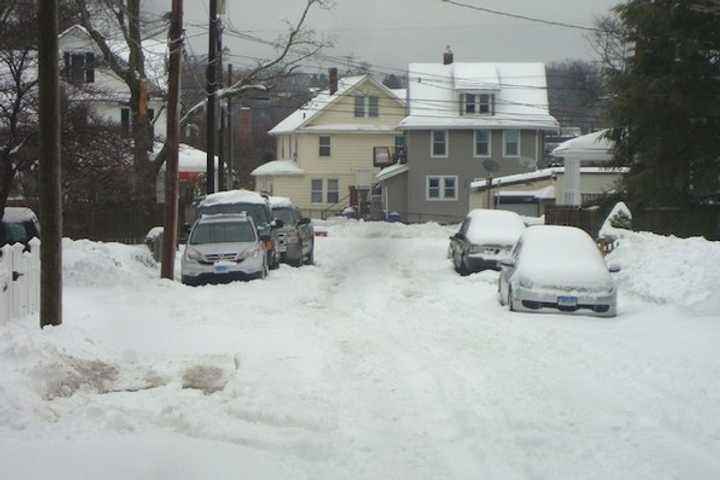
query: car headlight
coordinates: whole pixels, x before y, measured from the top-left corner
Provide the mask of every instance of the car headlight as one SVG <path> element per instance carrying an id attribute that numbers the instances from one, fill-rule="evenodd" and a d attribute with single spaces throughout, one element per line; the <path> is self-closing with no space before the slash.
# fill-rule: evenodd
<path id="1" fill-rule="evenodd" d="M 521 287 L 530 289 L 533 287 L 533 283 L 528 278 L 524 277 L 521 276 L 519 279 L 519 283 Z"/>
<path id="2" fill-rule="evenodd" d="M 240 262 L 247 259 L 251 258 L 255 258 L 261 255 L 263 251 L 261 246 L 259 245 L 257 246 L 239 253 L 235 259 L 236 262 Z"/>
<path id="3" fill-rule="evenodd" d="M 204 260 L 204 258 L 203 254 L 199 251 L 191 247 L 186 247 L 185 254 L 186 258 L 193 261 L 198 262 Z"/>

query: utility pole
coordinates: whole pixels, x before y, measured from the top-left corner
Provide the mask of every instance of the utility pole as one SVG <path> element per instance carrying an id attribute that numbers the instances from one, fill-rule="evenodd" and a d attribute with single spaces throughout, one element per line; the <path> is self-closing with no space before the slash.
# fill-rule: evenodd
<path id="1" fill-rule="evenodd" d="M 38 3 L 38 19 L 39 105 L 40 155 L 39 183 L 40 191 L 41 237 L 41 289 L 40 327 L 62 325 L 62 203 L 60 143 L 61 139 L 58 51 L 58 0 L 45 0 Z"/>
<path id="2" fill-rule="evenodd" d="M 206 173 L 206 193 L 210 194 L 215 192 L 215 162 L 216 140 L 216 108 L 218 104 L 217 99 L 217 54 L 219 31 L 218 26 L 217 5 L 219 0 L 210 0 L 209 9 L 209 37 L 208 64 L 206 74 L 208 99 L 207 100 L 206 141 L 207 158 Z"/>
<path id="3" fill-rule="evenodd" d="M 172 17 L 168 39 L 170 48 L 168 101 L 167 108 L 167 149 L 165 191 L 165 220 L 163 234 L 162 257 L 161 278 L 174 280 L 174 268 L 177 245 L 178 217 L 178 198 L 179 194 L 178 175 L 179 137 L 180 133 L 179 104 L 184 36 L 183 25 L 183 0 L 172 0 Z"/>
<path id="4" fill-rule="evenodd" d="M 224 107 L 222 104 L 222 98 L 218 98 L 218 103 L 220 110 L 220 128 L 218 134 L 218 191 L 222 191 L 226 190 L 225 175 L 225 129 L 226 115 Z M 221 91 L 224 86 L 223 51 L 223 39 L 222 30 L 223 26 L 219 23 L 218 28 L 218 45 L 217 70 L 218 86 Z"/>
<path id="5" fill-rule="evenodd" d="M 232 95 L 228 95 L 227 100 L 227 118 L 226 127 L 228 142 L 226 152 L 227 164 L 229 176 L 229 181 L 230 185 L 234 184 L 233 177 L 234 179 L 234 160 L 233 151 L 234 147 L 233 136 L 233 128 L 232 124 L 233 122 Z M 233 86 L 233 69 L 232 64 L 228 64 L 228 85 Z"/>

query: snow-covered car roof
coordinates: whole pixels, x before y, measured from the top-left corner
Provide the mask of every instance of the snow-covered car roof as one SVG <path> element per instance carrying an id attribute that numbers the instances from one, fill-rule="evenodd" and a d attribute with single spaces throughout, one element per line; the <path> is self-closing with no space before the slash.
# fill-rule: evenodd
<path id="1" fill-rule="evenodd" d="M 279 175 L 291 176 L 302 175 L 304 174 L 304 170 L 300 168 L 296 162 L 292 160 L 275 160 L 264 164 L 254 169 L 251 173 L 252 176 L 268 176 Z"/>
<path id="2" fill-rule="evenodd" d="M 25 207 L 5 207 L 4 213 L 2 221 L 6 223 L 16 223 L 33 222 L 37 221 L 37 217 L 33 211 L 29 208 Z"/>
<path id="3" fill-rule="evenodd" d="M 607 288 L 613 284 L 607 266 L 595 243 L 587 233 L 577 227 L 549 225 L 541 225 L 527 228 L 519 239 L 521 243 L 517 271 L 521 279 L 525 279 L 541 287 L 575 287 L 579 289 L 600 287 Z"/>
<path id="4" fill-rule="evenodd" d="M 239 189 L 241 190 L 235 190 L 220 192 L 208 195 L 206 198 L 201 201 L 198 207 L 208 207 L 216 205 L 229 204 L 238 204 L 242 203 L 251 204 L 267 204 L 267 198 L 255 191 Z"/>
<path id="5" fill-rule="evenodd" d="M 514 245 L 520 237 L 525 229 L 525 225 L 522 219 L 517 213 L 503 210 L 477 209 L 469 212 L 468 216 L 471 220 L 466 236 L 471 243 L 478 245 Z"/>
<path id="6" fill-rule="evenodd" d="M 274 196 L 270 196 L 269 201 L 272 208 L 291 208 L 293 205 L 292 201 L 286 197 Z"/>

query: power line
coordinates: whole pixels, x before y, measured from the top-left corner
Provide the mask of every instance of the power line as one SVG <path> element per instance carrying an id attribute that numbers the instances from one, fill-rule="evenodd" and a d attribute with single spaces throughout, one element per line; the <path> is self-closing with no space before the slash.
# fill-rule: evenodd
<path id="1" fill-rule="evenodd" d="M 602 30 L 594 27 L 590 27 L 582 25 L 545 19 L 491 9 L 486 7 L 481 7 L 476 5 L 459 2 L 455 0 L 440 0 L 446 3 L 468 9 L 521 20 L 566 28 L 575 29 L 586 31 L 598 32 L 602 32 Z"/>

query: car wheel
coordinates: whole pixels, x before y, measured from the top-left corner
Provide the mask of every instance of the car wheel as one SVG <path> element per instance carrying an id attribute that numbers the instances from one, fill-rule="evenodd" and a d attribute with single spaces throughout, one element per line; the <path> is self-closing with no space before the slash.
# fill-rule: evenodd
<path id="1" fill-rule="evenodd" d="M 304 257 L 302 253 L 303 247 L 301 242 L 299 245 L 299 252 L 300 254 L 298 258 L 293 260 L 289 262 L 291 266 L 298 268 L 302 266 L 304 263 Z"/>
<path id="2" fill-rule="evenodd" d="M 277 252 L 273 252 L 271 255 L 269 265 L 269 269 L 272 270 L 278 269 L 280 264 L 279 257 L 277 254 Z"/>

